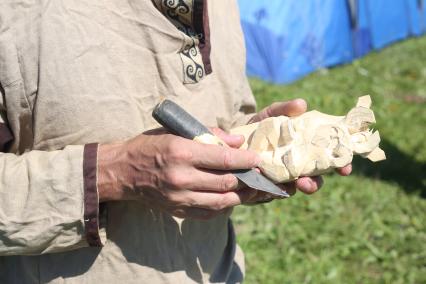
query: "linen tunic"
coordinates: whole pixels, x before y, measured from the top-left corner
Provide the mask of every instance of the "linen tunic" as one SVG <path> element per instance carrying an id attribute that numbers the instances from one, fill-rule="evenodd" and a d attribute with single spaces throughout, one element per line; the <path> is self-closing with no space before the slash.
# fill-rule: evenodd
<path id="1" fill-rule="evenodd" d="M 84 0 L 2 0 L 0 6 L 0 283 L 148 283 L 241 282 L 244 271 L 243 256 L 235 242 L 233 228 L 227 214 L 208 221 L 181 220 L 136 201 L 103 203 L 99 206 L 96 181 L 98 144 L 125 140 L 158 126 L 151 117 L 152 108 L 163 98 L 168 98 L 180 104 L 206 125 L 227 127 L 243 123 L 254 110 L 255 103 L 245 76 L 245 53 L 236 0 L 181 0 L 177 1 L 121 0 L 90 1 Z"/>

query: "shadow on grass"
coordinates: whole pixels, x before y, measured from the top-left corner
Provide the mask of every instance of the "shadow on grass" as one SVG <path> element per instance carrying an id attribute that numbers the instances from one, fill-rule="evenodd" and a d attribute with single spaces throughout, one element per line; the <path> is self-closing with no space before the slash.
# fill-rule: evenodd
<path id="1" fill-rule="evenodd" d="M 381 180 L 398 183 L 407 193 L 418 193 L 422 198 L 426 198 L 426 163 L 417 161 L 411 156 L 403 152 L 398 148 L 387 140 L 382 140 L 380 144 L 382 149 L 386 152 L 387 159 L 377 164 L 373 164 L 365 158 L 355 157 L 353 164 L 355 170 L 354 173 L 364 175 L 371 178 L 381 179 Z"/>

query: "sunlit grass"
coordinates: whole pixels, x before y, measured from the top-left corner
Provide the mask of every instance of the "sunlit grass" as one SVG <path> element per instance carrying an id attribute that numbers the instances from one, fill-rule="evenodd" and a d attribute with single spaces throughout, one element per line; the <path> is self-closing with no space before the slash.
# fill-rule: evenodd
<path id="1" fill-rule="evenodd" d="M 313 196 L 305 196 L 300 193 L 288 200 L 276 201 L 267 205 L 251 207 L 239 207 L 233 217 L 238 234 L 238 241 L 245 252 L 247 265 L 247 283 L 426 283 L 426 84 L 426 36 L 396 44 L 377 53 L 373 53 L 349 65 L 320 71 L 291 85 L 277 86 L 252 78 L 251 83 L 260 108 L 273 102 L 299 97 L 306 99 L 310 108 L 337 115 L 345 114 L 355 103 L 358 96 L 368 94 L 372 96 L 377 123 L 374 128 L 379 130 L 382 137 L 382 146 L 388 157 L 387 161 L 375 164 L 363 159 L 355 159 L 353 176 L 343 178 L 334 175 L 326 176 L 324 188 Z"/>

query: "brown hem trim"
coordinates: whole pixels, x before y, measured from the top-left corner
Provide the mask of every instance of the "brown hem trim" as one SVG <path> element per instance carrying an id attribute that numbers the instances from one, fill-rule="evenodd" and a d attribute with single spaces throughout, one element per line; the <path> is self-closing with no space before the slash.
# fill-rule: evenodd
<path id="1" fill-rule="evenodd" d="M 212 73 L 212 69 L 210 57 L 211 50 L 210 35 L 209 21 L 208 12 L 208 5 L 207 0 L 194 0 L 193 15 L 193 24 L 196 34 L 200 36 L 199 40 L 200 40 L 199 48 L 201 53 L 202 58 L 206 75 Z"/>
<path id="2" fill-rule="evenodd" d="M 0 123 L 0 152 L 6 152 L 6 151 L 10 145 L 9 145 L 14 139 L 12 132 L 10 130 L 6 124 L 2 123 Z"/>
<path id="3" fill-rule="evenodd" d="M 99 202 L 97 186 L 97 156 L 98 146 L 97 142 L 92 144 L 86 144 L 84 148 L 83 161 L 83 171 L 84 193 L 84 212 L 85 234 L 86 240 L 90 246 L 98 247 L 102 247 L 102 243 L 99 234 Z"/>

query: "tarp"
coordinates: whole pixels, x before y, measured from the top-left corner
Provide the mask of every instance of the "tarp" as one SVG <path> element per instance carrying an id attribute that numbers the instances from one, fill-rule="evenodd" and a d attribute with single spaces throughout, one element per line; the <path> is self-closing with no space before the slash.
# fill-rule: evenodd
<path id="1" fill-rule="evenodd" d="M 408 8 L 409 24 L 409 30 L 411 35 L 417 36 L 421 35 L 423 31 L 422 8 L 422 1 L 416 0 L 406 0 L 407 10 Z"/>
<path id="2" fill-rule="evenodd" d="M 406 38 L 409 34 L 409 20 L 406 3 L 407 0 L 377 0 L 371 1 L 371 0 L 367 2 L 370 23 L 370 27 L 372 39 L 372 45 L 374 49 L 379 49 L 393 42 Z"/>
<path id="3" fill-rule="evenodd" d="M 421 7 L 422 5 L 423 12 L 421 16 L 422 20 L 421 18 L 423 25 L 423 33 L 426 33 L 426 0 L 422 0 L 421 3 Z"/>
<path id="4" fill-rule="evenodd" d="M 354 3 L 350 8 L 353 9 L 352 14 L 354 14 L 355 20 L 354 18 L 352 26 L 353 32 L 353 37 L 354 51 L 355 57 L 363 56 L 370 52 L 372 48 L 372 43 L 370 25 L 369 14 L 368 9 L 367 0 L 355 0 Z"/>
<path id="5" fill-rule="evenodd" d="M 423 0 L 355 0 L 355 7 L 350 7 L 356 10 L 356 19 L 353 25 L 354 47 L 354 52 L 356 57 L 362 56 L 366 54 L 372 49 L 380 49 L 391 43 L 408 37 L 409 35 L 418 36 L 423 33 L 426 26 L 423 19 L 422 11 L 425 5 Z"/>
<path id="6" fill-rule="evenodd" d="M 264 1 L 240 0 L 240 11 L 246 43 L 248 60 L 247 71 L 249 75 L 254 75 L 273 82 L 284 83 L 292 81 L 318 68 L 331 66 L 337 64 L 352 61 L 353 53 L 349 13 L 346 0 L 332 0 L 288 1 L 274 0 Z"/>
<path id="7" fill-rule="evenodd" d="M 391 43 L 405 38 L 411 35 L 418 36 L 426 31 L 426 0 L 300 0 L 296 1 L 268 0 L 239 0 L 242 26 L 244 31 L 247 50 L 247 73 L 275 83 L 287 83 L 299 78 L 319 68 L 326 67 L 349 62 L 354 58 L 362 56 L 374 49 L 380 49 Z"/>

